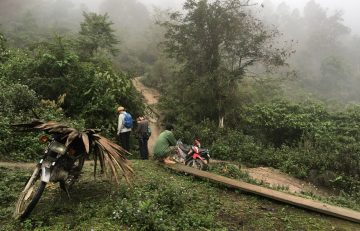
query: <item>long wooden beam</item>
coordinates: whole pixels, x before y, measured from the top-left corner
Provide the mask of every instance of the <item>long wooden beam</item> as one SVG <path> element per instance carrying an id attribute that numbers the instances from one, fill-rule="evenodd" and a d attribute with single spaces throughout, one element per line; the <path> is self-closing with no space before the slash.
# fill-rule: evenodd
<path id="1" fill-rule="evenodd" d="M 203 171 L 180 164 L 175 164 L 173 165 L 164 165 L 167 167 L 176 171 L 180 172 L 184 172 L 198 177 L 207 179 L 213 182 L 221 184 L 231 188 L 239 189 L 244 191 L 286 203 L 303 208 L 311 210 L 332 216 L 355 222 L 360 223 L 360 212 L 345 208 L 335 206 L 323 203 L 309 199 L 303 198 L 274 190 L 251 184 L 239 181 L 229 178 Z"/>

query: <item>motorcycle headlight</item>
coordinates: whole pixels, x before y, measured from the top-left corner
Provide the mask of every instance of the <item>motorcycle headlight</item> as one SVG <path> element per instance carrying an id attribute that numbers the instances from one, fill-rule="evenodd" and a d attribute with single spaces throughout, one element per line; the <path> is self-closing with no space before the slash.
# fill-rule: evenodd
<path id="1" fill-rule="evenodd" d="M 66 146 L 61 143 L 57 142 L 58 141 L 54 141 L 50 144 L 49 148 L 50 150 L 59 154 L 64 155 L 66 152 Z"/>
<path id="2" fill-rule="evenodd" d="M 43 143 L 47 143 L 49 141 L 49 137 L 45 135 L 44 135 L 39 138 L 39 142 L 45 144 Z"/>

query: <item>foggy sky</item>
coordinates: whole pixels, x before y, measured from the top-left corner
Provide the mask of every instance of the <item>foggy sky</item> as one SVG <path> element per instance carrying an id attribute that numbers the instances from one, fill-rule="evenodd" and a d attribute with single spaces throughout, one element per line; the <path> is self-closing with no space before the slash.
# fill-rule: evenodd
<path id="1" fill-rule="evenodd" d="M 360 0 L 315 0 L 316 3 L 320 4 L 323 8 L 327 9 L 329 14 L 331 14 L 337 10 L 343 11 L 344 24 L 351 28 L 352 33 L 360 35 L 360 12 L 359 14 L 360 6 Z M 154 8 L 167 9 L 171 8 L 175 10 L 180 10 L 185 0 L 136 0 L 146 5 L 151 12 Z M 292 8 L 292 9 L 297 8 L 302 12 L 304 7 L 309 0 L 270 0 L 277 5 L 284 2 Z M 88 6 L 90 10 L 95 11 L 101 0 L 71 0 L 77 3 L 81 3 Z M 252 0 L 253 3 L 262 3 L 264 0 Z"/>
<path id="2" fill-rule="evenodd" d="M 360 0 L 315 0 L 316 3 L 320 4 L 323 8 L 328 9 L 328 13 L 332 13 L 336 10 L 342 10 L 344 13 L 343 17 L 345 25 L 351 28 L 353 34 L 357 34 L 360 35 L 360 12 L 359 14 L 360 6 Z M 150 10 L 154 6 L 161 8 L 168 8 L 173 7 L 171 8 L 181 9 L 182 3 L 183 5 L 184 0 L 138 0 L 148 7 Z M 309 0 L 270 0 L 277 5 L 284 2 L 292 8 L 297 8 L 301 11 Z M 252 2 L 258 2 L 260 3 L 264 1 L 260 0 L 252 0 Z"/>
<path id="3" fill-rule="evenodd" d="M 333 13 L 337 10 L 341 10 L 344 14 L 343 16 L 345 25 L 351 28 L 353 34 L 357 34 L 360 35 L 360 16 L 359 12 L 360 8 L 360 1 L 358 0 L 315 0 L 316 3 L 320 4 L 323 8 L 328 9 L 328 13 Z M 297 8 L 301 10 L 303 9 L 306 4 L 309 0 L 270 0 L 273 2 L 277 4 L 284 2 L 293 8 Z"/>

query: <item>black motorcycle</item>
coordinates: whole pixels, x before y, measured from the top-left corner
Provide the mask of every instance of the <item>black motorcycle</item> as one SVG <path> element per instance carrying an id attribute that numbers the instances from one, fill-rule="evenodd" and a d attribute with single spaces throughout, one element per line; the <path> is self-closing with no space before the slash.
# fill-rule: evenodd
<path id="1" fill-rule="evenodd" d="M 94 169 L 94 174 L 96 173 L 97 159 L 100 163 L 101 171 L 106 170 L 106 164 L 110 167 L 110 172 L 118 183 L 118 175 L 122 169 L 123 174 L 127 180 L 133 171 L 129 165 L 127 159 L 120 153 L 127 153 L 124 149 L 98 134 L 99 130 L 89 129 L 80 132 L 73 128 L 53 122 L 49 122 L 45 123 L 37 121 L 29 124 L 18 124 L 13 126 L 19 128 L 24 128 L 34 130 L 44 131 L 52 135 L 50 139 L 49 136 L 41 136 L 40 141 L 47 145 L 45 149 L 44 154 L 36 166 L 31 176 L 28 180 L 23 190 L 19 195 L 14 214 L 15 218 L 22 220 L 26 219 L 30 214 L 40 199 L 48 182 L 59 183 L 61 188 L 70 196 L 69 190 L 79 177 L 86 158 L 92 153 L 95 162 Z"/>

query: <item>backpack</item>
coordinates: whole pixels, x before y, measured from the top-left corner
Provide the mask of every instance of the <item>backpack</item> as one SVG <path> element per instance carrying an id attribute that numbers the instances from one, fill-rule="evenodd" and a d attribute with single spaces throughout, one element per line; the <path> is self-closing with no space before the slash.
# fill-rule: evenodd
<path id="1" fill-rule="evenodd" d="M 125 114 L 124 121 L 124 127 L 127 128 L 132 128 L 133 124 L 133 119 L 130 113 L 126 112 L 123 114 Z"/>

